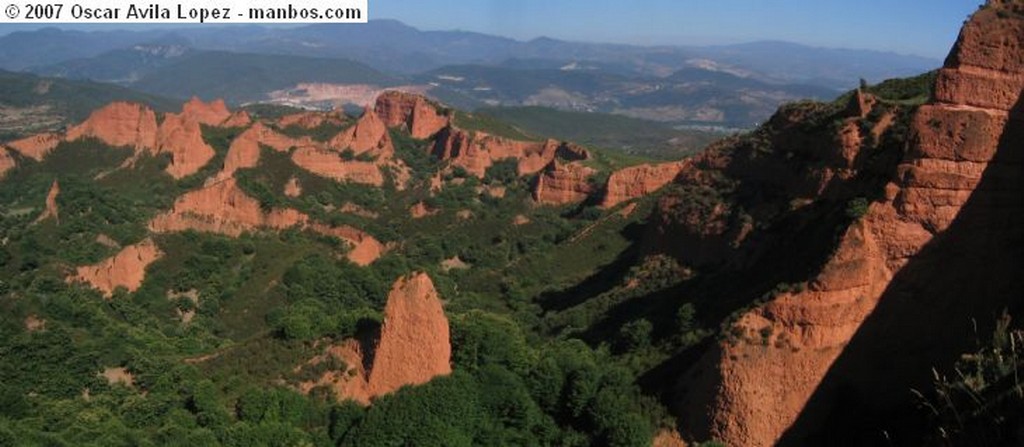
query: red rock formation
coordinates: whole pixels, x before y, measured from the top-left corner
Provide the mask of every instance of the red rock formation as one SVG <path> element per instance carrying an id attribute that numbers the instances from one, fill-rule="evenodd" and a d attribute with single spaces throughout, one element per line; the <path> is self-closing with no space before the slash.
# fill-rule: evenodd
<path id="1" fill-rule="evenodd" d="M 141 285 L 144 279 L 146 267 L 164 255 L 151 239 L 146 239 L 139 243 L 126 247 L 114 256 L 95 265 L 79 267 L 75 276 L 69 277 L 69 281 L 82 281 L 103 292 L 106 297 L 110 297 L 117 287 L 124 287 L 130 292 L 136 291 Z"/>
<path id="2" fill-rule="evenodd" d="M 367 108 L 355 124 L 331 139 L 329 146 L 338 150 L 350 149 L 357 155 L 366 152 L 371 156 L 382 157 L 390 157 L 394 150 L 385 124 L 377 114 Z"/>
<path id="3" fill-rule="evenodd" d="M 431 137 L 449 124 L 449 118 L 438 113 L 438 106 L 432 103 L 422 96 L 398 91 L 387 91 L 378 96 L 374 111 L 385 123 L 387 127 L 406 126 L 414 139 L 425 139 Z"/>
<path id="4" fill-rule="evenodd" d="M 24 156 L 40 161 L 62 141 L 62 137 L 58 134 L 52 133 L 45 133 L 28 137 L 7 143 L 7 146 Z"/>
<path id="5" fill-rule="evenodd" d="M 214 156 L 214 151 L 202 138 L 200 124 L 219 123 L 228 117 L 228 113 L 222 102 L 215 102 L 208 105 L 194 99 L 184 105 L 182 114 L 166 114 L 158 127 L 155 112 L 142 105 L 122 102 L 112 103 L 92 113 L 86 121 L 72 128 L 67 132 L 66 139 L 72 141 L 85 137 L 94 137 L 112 146 L 135 148 L 137 153 L 145 150 L 170 154 L 172 160 L 166 171 L 175 178 L 181 178 L 197 172 Z"/>
<path id="6" fill-rule="evenodd" d="M 313 112 L 302 112 L 286 115 L 279 118 L 276 124 L 281 128 L 295 126 L 306 129 L 313 129 L 325 124 L 335 125 L 339 126 L 345 124 L 346 120 L 344 116 L 339 112 Z"/>
<path id="7" fill-rule="evenodd" d="M 60 190 L 58 181 L 55 179 L 52 183 L 47 195 L 45 202 L 45 208 L 42 214 L 37 218 L 35 222 L 41 222 L 47 219 L 52 218 L 56 220 L 59 225 L 59 212 L 56 200 L 59 194 Z"/>
<path id="8" fill-rule="evenodd" d="M 16 167 L 15 160 L 4 146 L 0 146 L 0 180 L 4 177 L 8 171 Z"/>
<path id="9" fill-rule="evenodd" d="M 249 125 L 252 121 L 250 116 L 245 110 L 241 110 L 233 113 L 222 123 L 221 122 L 221 127 L 244 127 Z"/>
<path id="10" fill-rule="evenodd" d="M 288 197 L 294 198 L 299 196 L 302 192 L 301 186 L 297 178 L 291 177 L 284 187 L 283 193 Z"/>
<path id="11" fill-rule="evenodd" d="M 358 265 L 363 266 L 369 265 L 381 257 L 388 250 L 385 246 L 372 236 L 358 229 L 348 226 L 331 227 L 320 224 L 313 224 L 309 227 L 314 231 L 327 235 L 336 237 L 352 244 L 346 256 L 350 261 Z"/>
<path id="12" fill-rule="evenodd" d="M 422 200 L 413 205 L 409 210 L 410 216 L 415 219 L 426 217 L 435 214 L 439 212 L 439 210 L 430 209 Z"/>
<path id="13" fill-rule="evenodd" d="M 448 321 L 444 313 L 441 300 L 428 276 L 424 273 L 415 273 L 397 281 L 390 291 L 384 313 L 384 320 L 379 339 L 373 352 L 369 372 L 362 367 L 366 362 L 358 340 L 348 340 L 329 349 L 326 355 L 313 359 L 312 364 L 320 363 L 328 355 L 343 359 L 347 366 L 346 371 L 328 371 L 319 380 L 301 385 L 299 389 L 307 392 L 317 385 L 330 385 L 340 399 L 352 399 L 367 406 L 373 398 L 391 393 L 404 386 L 423 384 L 438 376 L 451 374 L 451 347 Z"/>
<path id="14" fill-rule="evenodd" d="M 213 101 L 209 103 L 204 103 L 198 97 L 193 97 L 183 105 L 182 115 L 203 124 L 210 126 L 218 126 L 225 122 L 232 115 L 223 100 L 219 99 Z"/>
<path id="15" fill-rule="evenodd" d="M 265 126 L 261 123 L 256 123 L 233 139 L 226 155 L 223 168 L 216 178 L 222 180 L 233 176 L 234 172 L 240 169 L 251 168 L 258 165 L 261 145 L 266 146 L 278 151 L 284 152 L 294 147 L 310 145 L 315 143 L 309 138 L 296 139 L 283 135 Z"/>
<path id="16" fill-rule="evenodd" d="M 439 133 L 432 151 L 434 155 L 443 160 L 450 160 L 452 165 L 460 167 L 477 177 L 483 178 L 488 167 L 497 161 L 510 158 L 518 160 L 518 171 L 521 176 L 535 173 L 543 169 L 552 161 L 559 158 L 571 161 L 589 159 L 589 153 L 583 148 L 567 143 L 562 143 L 552 140 L 542 142 L 520 141 L 494 136 L 481 132 L 472 133 L 449 127 Z"/>
<path id="17" fill-rule="evenodd" d="M 344 181 L 379 186 L 384 185 L 384 177 L 377 163 L 368 161 L 344 160 L 341 153 L 330 149 L 313 146 L 304 146 L 292 152 L 292 160 L 295 164 L 312 173 L 338 181 Z"/>
<path id="18" fill-rule="evenodd" d="M 670 162 L 666 163 L 638 165 L 622 169 L 611 174 L 604 189 L 603 197 L 600 206 L 604 208 L 610 208 L 620 203 L 649 194 L 672 182 L 687 163 L 684 162 Z"/>
<path id="19" fill-rule="evenodd" d="M 652 447 L 687 447 L 687 443 L 683 440 L 678 432 L 673 429 L 663 429 L 657 433 L 652 442 Z"/>
<path id="20" fill-rule="evenodd" d="M 384 246 L 370 235 L 348 226 L 333 227 L 311 222 L 307 215 L 291 208 L 264 210 L 256 199 L 249 197 L 238 187 L 235 178 L 229 178 L 205 186 L 201 189 L 189 192 L 178 198 L 170 211 L 160 214 L 150 221 L 149 230 L 160 233 L 191 230 L 216 233 L 236 237 L 244 232 L 265 229 L 279 230 L 297 226 L 345 240 L 352 245 L 347 257 L 353 262 L 360 265 L 368 265 L 377 259 L 386 251 Z"/>
<path id="21" fill-rule="evenodd" d="M 405 385 L 416 385 L 424 383 L 439 375 L 445 375 L 451 372 L 451 348 L 448 321 L 443 310 L 441 300 L 429 276 L 424 273 L 417 273 L 398 280 L 392 287 L 384 312 L 384 320 L 369 376 L 369 386 L 375 395 L 390 393 Z"/>
<path id="22" fill-rule="evenodd" d="M 698 427 L 695 432 L 733 445 L 768 446 L 780 441 L 797 443 L 827 417 L 840 387 L 864 406 L 880 412 L 907 403 L 906 391 L 915 383 L 928 385 L 930 369 L 950 351 L 970 337 L 971 311 L 1002 307 L 1007 295 L 1020 294 L 978 279 L 994 269 L 1012 274 L 1013 266 L 1000 265 L 998 251 L 1011 240 L 1019 240 L 1022 186 L 1016 171 L 1024 159 L 1007 135 L 1024 135 L 1024 119 L 1019 116 L 1024 85 L 1024 8 L 1018 2 L 993 2 L 978 12 L 965 26 L 938 79 L 934 103 L 920 107 L 912 120 L 910 144 L 881 200 L 871 204 L 865 216 L 847 229 L 836 249 L 805 291 L 785 293 L 741 316 L 733 328 L 737 340 L 721 344 L 704 358 L 686 388 L 707 391 L 690 395 L 684 419 L 707 421 L 706 431 Z M 951 260 L 982 256 L 947 269 Z M 947 290 L 967 282 L 970 292 Z M 956 224 L 965 229 L 955 236 L 948 233 Z"/>
<path id="23" fill-rule="evenodd" d="M 155 113 L 150 109 L 139 104 L 123 102 L 114 102 L 93 112 L 86 121 L 69 129 L 66 135 L 67 141 L 73 141 L 85 137 L 91 137 L 96 138 L 111 146 L 122 147 L 130 147 L 140 151 L 144 149 L 156 147 L 157 131 L 157 122 Z"/>
<path id="24" fill-rule="evenodd" d="M 596 171 L 581 164 L 575 163 L 562 163 L 554 159 L 537 179 L 533 193 L 534 200 L 541 204 L 552 205 L 561 205 L 580 202 L 588 198 L 594 189 L 588 180 Z"/>
<path id="25" fill-rule="evenodd" d="M 157 144 L 154 148 L 156 153 L 166 153 L 170 155 L 171 161 L 166 170 L 174 179 L 179 179 L 197 172 L 214 157 L 216 151 L 203 140 L 199 121 L 187 114 L 169 114 L 165 115 L 157 134 Z M 212 119 L 209 115 L 204 119 Z"/>
<path id="26" fill-rule="evenodd" d="M 277 209 L 264 211 L 257 200 L 246 195 L 238 186 L 234 178 L 229 178 L 187 193 L 177 199 L 171 210 L 155 217 L 149 224 L 150 230 L 156 232 L 172 232 L 193 230 L 237 236 L 246 231 L 253 231 L 260 228 L 282 229 L 305 224 L 309 217 L 297 211 L 290 209 Z"/>

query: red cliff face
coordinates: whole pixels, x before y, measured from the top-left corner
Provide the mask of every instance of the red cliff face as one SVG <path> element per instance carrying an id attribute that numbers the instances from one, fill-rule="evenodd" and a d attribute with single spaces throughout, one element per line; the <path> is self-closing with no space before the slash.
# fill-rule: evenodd
<path id="1" fill-rule="evenodd" d="M 529 175 L 544 169 L 549 163 L 557 158 L 571 161 L 589 159 L 589 154 L 585 149 L 575 145 L 549 140 L 542 142 L 511 140 L 507 138 L 490 135 L 482 132 L 469 132 L 449 127 L 439 133 L 432 149 L 433 154 L 443 160 L 450 160 L 452 165 L 460 167 L 476 177 L 483 178 L 487 169 L 496 162 L 505 159 L 514 159 L 518 161 L 518 171 L 520 175 Z"/>
<path id="2" fill-rule="evenodd" d="M 304 146 L 293 152 L 292 159 L 295 164 L 317 175 L 338 181 L 359 183 L 381 187 L 384 183 L 384 177 L 379 167 L 375 162 L 350 160 L 343 160 L 340 152 L 330 149 L 313 146 Z"/>
<path id="3" fill-rule="evenodd" d="M 170 155 L 171 161 L 166 170 L 174 179 L 179 179 L 197 172 L 214 157 L 216 151 L 203 140 L 199 121 L 192 117 L 184 114 L 166 114 L 159 128 L 157 136 L 157 144 L 154 149 L 156 153 L 166 153 Z"/>
<path id="4" fill-rule="evenodd" d="M 301 112 L 284 116 L 278 119 L 277 124 L 280 128 L 285 128 L 294 126 L 306 129 L 313 129 L 326 124 L 335 125 L 341 125 L 345 124 L 346 120 L 340 112 Z"/>
<path id="5" fill-rule="evenodd" d="M 261 146 L 267 146 L 277 151 L 285 152 L 294 147 L 314 144 L 309 138 L 295 139 L 281 134 L 260 123 L 256 123 L 233 139 L 226 155 L 222 171 L 218 174 L 217 179 L 221 180 L 231 177 L 236 170 L 255 167 L 259 162 Z"/>
<path id="6" fill-rule="evenodd" d="M 157 122 L 155 113 L 147 107 L 135 103 L 115 102 L 93 112 L 87 120 L 80 124 L 69 129 L 66 136 L 67 140 L 72 141 L 85 137 L 91 137 L 96 138 L 111 146 L 124 147 L 129 147 L 139 150 L 156 147 Z"/>
<path id="7" fill-rule="evenodd" d="M 7 143 L 8 146 L 24 156 L 40 161 L 62 141 L 62 137 L 58 134 L 52 133 L 46 133 L 28 137 Z"/>
<path id="8" fill-rule="evenodd" d="M 369 372 L 363 368 L 365 353 L 360 350 L 357 342 L 351 340 L 333 349 L 329 354 L 344 359 L 350 370 L 340 374 L 328 371 L 316 384 L 330 384 L 341 399 L 352 399 L 363 404 L 369 404 L 371 399 L 391 393 L 404 386 L 423 384 L 438 376 L 451 374 L 451 349 L 449 327 L 440 298 L 426 273 L 415 273 L 397 281 L 390 291 L 384 313 L 384 320 L 379 339 L 373 352 Z"/>
<path id="9" fill-rule="evenodd" d="M 670 163 L 650 164 L 628 167 L 612 173 L 607 182 L 601 203 L 603 208 L 610 208 L 620 203 L 649 194 L 672 182 L 684 167 L 685 162 L 668 162 Z"/>
<path id="10" fill-rule="evenodd" d="M 59 212 L 58 205 L 56 201 L 60 191 L 59 183 L 55 179 L 52 183 L 47 195 L 45 202 L 45 208 L 43 212 L 36 220 L 37 223 L 45 220 L 51 218 L 55 219 L 59 225 Z"/>
<path id="11" fill-rule="evenodd" d="M 418 273 L 398 280 L 392 287 L 385 309 L 380 341 L 376 349 L 369 377 L 370 388 L 378 395 L 392 392 L 405 385 L 416 385 L 424 383 L 436 376 L 449 374 L 451 370 L 450 362 L 451 354 L 449 327 L 440 299 L 429 276 L 424 273 Z"/>
<path id="12" fill-rule="evenodd" d="M 552 205 L 561 205 L 580 202 L 587 199 L 594 190 L 588 179 L 597 171 L 577 163 L 561 163 L 553 160 L 544 171 L 538 176 L 533 193 L 534 200 L 541 204 Z"/>
<path id="13" fill-rule="evenodd" d="M 16 167 L 16 164 L 14 159 L 11 155 L 7 148 L 0 146 L 0 180 L 4 177 L 8 171 Z"/>
<path id="14" fill-rule="evenodd" d="M 114 256 L 95 265 L 79 267 L 76 274 L 68 279 L 71 281 L 82 281 L 103 292 L 106 297 L 110 297 L 117 287 L 123 287 L 130 292 L 136 291 L 141 285 L 144 279 L 147 266 L 164 255 L 152 240 L 147 239 L 137 244 L 126 247 Z"/>
<path id="15" fill-rule="evenodd" d="M 387 91 L 379 95 L 376 101 L 374 111 L 385 123 L 389 127 L 405 126 L 413 137 L 417 139 L 425 139 L 431 137 L 449 124 L 449 118 L 438 113 L 438 107 L 422 96 L 395 91 Z"/>
<path id="16" fill-rule="evenodd" d="M 963 342 L 972 336 L 971 320 L 984 321 L 1019 297 L 1022 289 L 1011 282 L 1020 272 L 1006 248 L 1020 238 L 1024 188 L 1017 171 L 1024 158 L 1018 140 L 1024 133 L 1024 8 L 1017 2 L 995 2 L 975 14 L 964 28 L 937 81 L 934 102 L 919 108 L 911 120 L 909 144 L 881 197 L 868 206 L 865 215 L 844 231 L 833 253 L 803 291 L 783 293 L 743 314 L 731 329 L 735 339 L 713 348 L 682 382 L 691 391 L 683 402 L 684 419 L 695 422 L 692 428 L 697 437 L 719 439 L 730 445 L 765 446 L 779 443 L 796 445 L 870 435 L 849 426 L 836 414 L 881 414 L 899 418 L 909 399 L 908 389 L 929 386 L 931 369 L 969 349 Z M 893 430 L 905 428 L 882 419 L 878 426 Z M 840 141 L 838 154 L 851 149 Z"/>
<path id="17" fill-rule="evenodd" d="M 170 211 L 160 214 L 150 221 L 149 229 L 157 233 L 176 232 L 191 230 L 215 233 L 236 237 L 244 232 L 265 229 L 280 230 L 296 226 L 341 239 L 349 243 L 350 247 L 347 257 L 356 264 L 367 265 L 375 261 L 386 251 L 384 245 L 368 234 L 348 226 L 332 227 L 310 221 L 309 216 L 290 208 L 264 210 L 258 201 L 243 192 L 233 177 L 204 186 L 200 190 L 191 191 L 178 198 Z"/>
<path id="18" fill-rule="evenodd" d="M 183 105 L 182 115 L 208 126 L 217 126 L 222 124 L 232 115 L 223 100 L 219 99 L 213 101 L 209 103 L 205 103 L 196 97 L 192 97 L 188 102 Z"/>
<path id="19" fill-rule="evenodd" d="M 276 209 L 264 212 L 257 200 L 246 195 L 238 186 L 234 178 L 230 178 L 187 193 L 177 199 L 171 210 L 155 217 L 149 224 L 150 230 L 156 232 L 172 232 L 192 230 L 237 236 L 246 231 L 253 231 L 260 228 L 281 229 L 304 224 L 308 218 L 303 214 L 293 209 Z"/>
<path id="20" fill-rule="evenodd" d="M 183 106 L 181 114 L 166 114 L 157 126 L 156 114 L 148 108 L 138 104 L 115 102 L 92 113 L 86 121 L 70 129 L 65 138 L 72 141 L 85 137 L 94 137 L 112 146 L 135 148 L 136 152 L 149 151 L 155 154 L 165 153 L 170 155 L 171 162 L 166 171 L 173 177 L 179 179 L 197 172 L 214 157 L 214 150 L 203 141 L 200 124 L 219 125 L 230 117 L 230 113 L 221 100 L 206 104 L 194 98 Z M 31 151 L 44 153 L 56 144 L 49 140 L 37 142 Z"/>

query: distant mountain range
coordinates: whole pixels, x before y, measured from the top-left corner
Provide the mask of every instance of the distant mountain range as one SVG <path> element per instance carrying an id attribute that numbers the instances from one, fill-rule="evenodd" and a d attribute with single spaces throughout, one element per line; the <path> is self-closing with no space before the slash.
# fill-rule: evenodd
<path id="1" fill-rule="evenodd" d="M 353 60 L 330 58 L 319 58 L 273 54 L 236 53 L 223 51 L 199 50 L 179 45 L 136 45 L 130 48 L 113 50 L 91 58 L 75 59 L 31 70 L 37 73 L 52 76 L 95 80 L 120 84 L 150 93 L 180 98 L 195 96 L 211 99 L 221 97 L 232 104 L 266 99 L 267 92 L 288 88 L 300 83 L 317 82 L 337 84 L 372 84 L 380 86 L 393 86 L 399 80 Z"/>
<path id="2" fill-rule="evenodd" d="M 411 74 L 456 64 L 496 64 L 512 59 L 534 59 L 592 61 L 636 73 L 663 76 L 685 67 L 690 60 L 705 59 L 737 67 L 777 81 L 808 82 L 838 88 L 848 87 L 860 77 L 874 82 L 889 78 L 920 73 L 938 67 L 940 60 L 878 51 L 817 48 L 784 42 L 764 42 L 719 46 L 664 46 L 648 47 L 614 44 L 570 42 L 547 38 L 524 41 L 463 31 L 422 31 L 393 20 L 373 20 L 366 24 L 338 26 L 314 25 L 295 28 L 270 28 L 255 26 L 192 28 L 187 30 L 113 31 L 92 32 L 64 31 L 55 28 L 16 32 L 0 37 L 0 68 L 15 70 L 54 64 L 71 59 L 96 56 L 105 52 L 141 44 L 172 40 L 196 48 L 243 52 L 354 59 L 386 72 Z"/>
<path id="3" fill-rule="evenodd" d="M 145 104 L 159 111 L 177 110 L 180 106 L 180 102 L 162 97 L 138 92 L 127 88 L 103 83 L 40 77 L 32 74 L 11 72 L 0 70 L 0 141 L 34 132 L 56 129 L 64 125 L 85 119 L 91 111 L 114 101 L 131 101 Z"/>
<path id="4" fill-rule="evenodd" d="M 805 98 L 830 99 L 863 79 L 873 82 L 925 72 L 939 66 L 939 60 L 874 51 L 815 48 L 781 41 L 719 46 L 643 46 L 571 42 L 545 38 L 524 41 L 464 31 L 422 31 L 393 20 L 374 20 L 367 24 L 339 26 L 317 25 L 289 28 L 249 26 L 129 31 L 67 31 L 54 28 L 16 32 L 0 37 L 0 68 L 68 78 L 111 82 L 151 93 L 180 98 L 198 95 L 205 98 L 222 97 L 233 103 L 267 100 L 273 92 L 298 90 L 313 82 L 345 87 L 356 85 L 368 91 L 404 83 L 459 107 L 540 105 L 575 111 L 599 111 L 673 122 L 695 122 L 748 126 L 764 120 L 780 103 Z M 329 103 L 320 92 L 307 101 L 311 104 Z M 334 102 L 352 101 L 347 93 Z"/>

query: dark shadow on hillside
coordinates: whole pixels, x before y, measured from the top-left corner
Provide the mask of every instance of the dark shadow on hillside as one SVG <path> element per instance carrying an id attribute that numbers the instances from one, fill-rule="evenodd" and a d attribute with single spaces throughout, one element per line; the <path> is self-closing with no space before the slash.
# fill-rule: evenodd
<path id="1" fill-rule="evenodd" d="M 975 334 L 987 339 L 997 318 L 1005 308 L 1016 318 L 1024 316 L 1024 180 L 1024 100 L 1022 95 L 1013 109 L 1011 121 L 1004 130 L 993 158 L 977 187 L 948 229 L 934 238 L 895 275 L 874 311 L 861 326 L 824 378 L 797 420 L 783 436 L 779 445 L 922 445 L 927 435 L 923 410 L 916 410 L 911 388 L 926 393 L 933 389 L 932 367 L 944 374 L 952 374 L 952 366 L 961 354 L 975 350 Z"/>
<path id="2" fill-rule="evenodd" d="M 567 289 L 542 293 L 536 300 L 545 312 L 558 312 L 576 306 L 616 286 L 620 281 L 624 273 L 635 264 L 640 252 L 636 243 L 642 235 L 643 229 L 642 224 L 632 223 L 623 228 L 621 232 L 624 238 L 634 242 L 610 263 L 579 283 Z"/>
<path id="3" fill-rule="evenodd" d="M 380 340 L 382 324 L 374 319 L 363 318 L 358 321 L 354 338 L 359 344 L 362 355 L 363 370 L 368 373 L 371 371 L 376 351 L 376 347 Z"/>

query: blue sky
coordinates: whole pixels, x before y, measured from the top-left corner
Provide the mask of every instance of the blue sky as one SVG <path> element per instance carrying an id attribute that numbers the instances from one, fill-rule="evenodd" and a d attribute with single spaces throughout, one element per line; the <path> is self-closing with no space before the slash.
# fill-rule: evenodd
<path id="1" fill-rule="evenodd" d="M 760 40 L 782 40 L 824 47 L 872 49 L 939 58 L 944 58 L 964 20 L 983 0 L 701 0 L 369 0 L 369 18 L 393 18 L 425 30 L 458 30 L 474 31 L 526 40 L 541 36 L 581 41 L 645 44 L 694 45 L 739 43 Z M 0 25 L 0 34 L 22 29 L 35 29 L 39 25 Z M 124 29 L 124 25 L 79 25 L 75 29 Z"/>
<path id="2" fill-rule="evenodd" d="M 757 40 L 783 40 L 819 46 L 874 49 L 943 58 L 953 42 L 964 19 L 977 8 L 982 0 L 867 0 L 849 1 L 827 0 L 465 0 L 370 0 L 370 18 L 394 18 L 419 28 L 440 30 L 459 29 L 526 39 L 543 36 L 574 40 L 647 44 L 701 44 L 736 43 Z"/>

